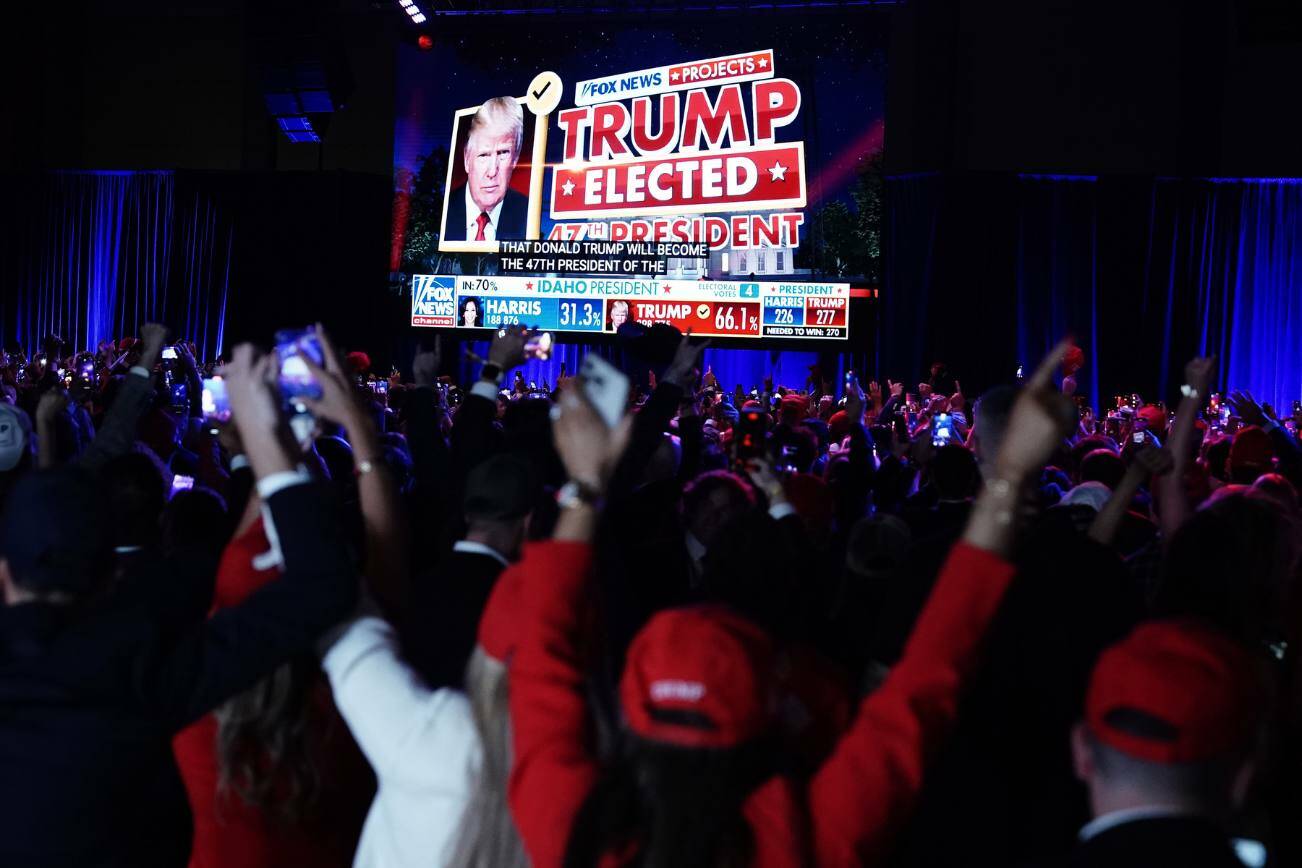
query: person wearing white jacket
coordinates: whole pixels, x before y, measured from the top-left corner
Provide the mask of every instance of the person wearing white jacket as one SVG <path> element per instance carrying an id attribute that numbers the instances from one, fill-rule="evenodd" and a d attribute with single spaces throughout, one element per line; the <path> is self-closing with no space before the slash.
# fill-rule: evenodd
<path id="1" fill-rule="evenodd" d="M 332 688 L 335 704 L 376 774 L 378 789 L 366 819 L 353 864 L 358 868 L 525 868 L 528 862 L 507 805 L 506 793 L 511 757 L 506 665 L 518 636 L 516 581 L 510 568 L 498 578 L 478 626 L 478 642 L 466 666 L 465 692 L 447 688 L 432 690 L 401 657 L 394 627 L 379 617 L 364 616 L 343 625 L 317 643 Z M 324 350 L 324 369 L 305 357 L 305 363 L 323 390 L 320 399 L 304 399 L 315 417 L 340 424 L 348 433 L 354 449 L 360 503 L 367 530 L 365 571 L 372 591 L 392 590 L 407 577 L 400 553 L 406 550 L 398 497 L 381 458 L 378 432 L 354 396 L 353 388 L 326 333 L 318 325 L 317 334 Z M 512 331 L 510 340 L 523 347 L 523 336 Z"/>
<path id="2" fill-rule="evenodd" d="M 394 627 L 379 617 L 364 616 L 348 624 L 324 650 L 322 664 L 332 686 L 335 703 L 377 776 L 378 790 L 365 821 L 353 868 L 527 868 L 528 861 L 508 809 L 505 792 L 511 763 L 506 666 L 518 634 L 514 623 L 518 582 L 510 569 L 498 581 L 479 626 L 478 643 L 467 666 L 466 693 L 449 688 L 430 689 L 400 656 Z"/>
<path id="3" fill-rule="evenodd" d="M 333 689 L 335 703 L 376 775 L 378 788 L 364 825 L 354 861 L 355 868 L 395 868 L 399 866 L 447 866 L 470 792 L 471 775 L 480 762 L 480 745 L 467 695 L 451 689 L 430 690 L 398 655 L 396 634 L 389 623 L 377 617 L 362 617 L 349 625 L 321 661 Z"/>

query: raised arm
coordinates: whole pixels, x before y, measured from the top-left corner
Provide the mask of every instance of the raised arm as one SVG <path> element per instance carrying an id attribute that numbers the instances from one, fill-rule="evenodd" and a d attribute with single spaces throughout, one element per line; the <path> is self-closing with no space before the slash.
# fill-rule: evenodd
<path id="1" fill-rule="evenodd" d="M 690 396 L 692 374 L 709 342 L 692 343 L 690 334 L 683 336 L 668 368 L 658 380 L 650 397 L 636 416 L 630 443 L 614 473 L 610 487 L 612 496 L 618 497 L 634 488 L 640 480 L 644 469 L 651 456 L 660 445 L 661 439 L 684 398 Z"/>
<path id="2" fill-rule="evenodd" d="M 583 615 L 592 563 L 591 542 L 610 469 L 627 442 L 631 426 L 627 416 L 614 431 L 609 430 L 576 388 L 564 389 L 554 421 L 556 447 L 570 477 L 553 541 L 529 547 L 516 570 L 522 571 L 521 607 L 533 617 L 524 628 L 510 668 L 510 702 L 514 759 L 509 788 L 510 807 L 534 868 L 561 866 L 573 821 L 597 778 L 598 770 L 584 694 L 585 668 L 581 650 L 585 643 Z"/>
<path id="3" fill-rule="evenodd" d="M 334 701 L 365 757 L 379 776 L 388 779 L 410 777 L 424 789 L 441 788 L 456 792 L 465 786 L 466 764 L 452 759 L 470 756 L 479 750 L 468 699 L 462 692 L 447 688 L 432 690 L 399 655 L 397 636 L 392 626 L 383 619 L 366 615 L 347 625 L 324 653 L 321 666 L 330 680 Z M 438 762 L 412 764 L 417 750 L 420 757 L 438 757 Z"/>
<path id="4" fill-rule="evenodd" d="M 342 426 L 345 430 L 352 446 L 365 538 L 365 558 L 363 569 L 372 593 L 388 615 L 393 616 L 402 609 L 407 589 L 407 538 L 405 517 L 383 456 L 379 435 L 372 417 L 363 406 L 343 368 L 341 360 L 324 328 L 317 323 L 316 331 L 323 350 L 325 368 L 318 367 L 309 357 L 303 359 L 322 388 L 322 398 L 304 400 L 313 415 Z"/>
<path id="5" fill-rule="evenodd" d="M 1088 535 L 1092 539 L 1106 546 L 1111 546 L 1136 492 L 1145 481 L 1151 478 L 1160 478 L 1170 473 L 1174 463 L 1170 450 L 1147 446 L 1138 451 L 1122 479 L 1090 526 Z"/>
<path id="6" fill-rule="evenodd" d="M 478 380 L 465 395 L 462 405 L 456 416 L 451 433 L 451 446 L 454 472 L 460 473 L 459 482 L 455 487 L 456 498 L 460 496 L 465 477 L 469 470 L 492 454 L 495 442 L 492 429 L 497 412 L 498 395 L 506 374 L 524 362 L 525 331 L 518 326 L 497 331 L 490 345 L 488 361 L 482 368 Z"/>
<path id="7" fill-rule="evenodd" d="M 852 866 L 877 861 L 891 832 L 899 828 L 920 791 L 925 764 L 953 723 L 963 683 L 975 665 L 979 645 L 1014 573 L 1009 559 L 1021 501 L 1057 442 L 1066 434 L 1075 418 L 1069 400 L 1052 390 L 1051 375 L 1065 347 L 1063 343 L 1046 358 L 1014 406 L 1006 439 L 995 461 L 995 473 L 976 502 L 961 542 L 954 548 L 895 668 L 880 688 L 862 702 L 854 723 L 809 784 L 809 812 L 814 825 L 815 861 L 819 866 Z"/>
<path id="8" fill-rule="evenodd" d="M 1159 521 L 1164 542 L 1168 542 L 1192 512 L 1185 490 L 1185 479 L 1188 468 L 1195 458 L 1192 441 L 1194 426 L 1201 402 L 1207 398 L 1211 375 L 1214 367 L 1214 358 L 1198 358 L 1191 360 L 1185 367 L 1186 387 L 1176 411 L 1176 417 L 1167 442 L 1172 460 L 1172 469 L 1158 480 L 1156 490 L 1160 507 Z"/>
<path id="9" fill-rule="evenodd" d="M 153 396 L 152 371 L 157 362 L 166 338 L 166 327 L 150 322 L 141 328 L 143 347 L 139 363 L 128 372 L 96 436 L 79 460 L 80 465 L 91 470 L 97 470 L 113 459 L 130 451 L 136 439 L 136 432 L 139 421 L 148 409 Z"/>
<path id="10" fill-rule="evenodd" d="M 177 640 L 153 649 L 139 679 L 142 701 L 156 709 L 171 728 L 178 729 L 255 682 L 297 651 L 308 649 L 315 637 L 347 616 L 356 598 L 356 580 L 328 492 L 311 483 L 307 473 L 294 464 L 279 410 L 275 368 L 272 357 L 260 357 L 249 344 L 238 347 L 225 371 L 233 415 L 255 476 L 258 493 L 268 507 L 284 563 L 282 576 L 243 601 L 180 633 Z"/>

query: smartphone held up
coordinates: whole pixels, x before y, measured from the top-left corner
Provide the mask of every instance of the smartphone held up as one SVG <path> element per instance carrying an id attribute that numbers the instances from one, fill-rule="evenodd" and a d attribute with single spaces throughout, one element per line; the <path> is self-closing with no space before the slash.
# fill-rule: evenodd
<path id="1" fill-rule="evenodd" d="M 277 332 L 275 349 L 279 363 L 279 385 L 282 396 L 299 414 L 307 411 L 301 400 L 307 398 L 319 398 L 323 395 L 321 386 L 312 374 L 305 360 L 309 359 L 317 366 L 324 366 L 324 352 L 315 331 L 309 328 L 298 330 L 284 330 Z"/>

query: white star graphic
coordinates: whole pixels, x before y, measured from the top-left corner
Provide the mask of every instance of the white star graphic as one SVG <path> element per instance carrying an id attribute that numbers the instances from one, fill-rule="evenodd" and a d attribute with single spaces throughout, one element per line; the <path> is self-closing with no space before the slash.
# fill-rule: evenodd
<path id="1" fill-rule="evenodd" d="M 761 57 L 758 61 L 759 68 L 763 69 L 768 66 L 768 62 L 767 58 Z"/>
<path id="2" fill-rule="evenodd" d="M 770 182 L 785 181 L 785 174 L 788 168 L 779 163 L 775 163 L 773 166 L 768 168 L 771 176 Z"/>
<path id="3" fill-rule="evenodd" d="M 567 179 L 565 183 L 562 186 L 563 196 L 571 196 L 576 185 L 571 180 Z"/>
<path id="4" fill-rule="evenodd" d="M 679 78 L 679 74 L 677 71 L 671 72 L 670 77 L 672 81 L 677 81 Z"/>

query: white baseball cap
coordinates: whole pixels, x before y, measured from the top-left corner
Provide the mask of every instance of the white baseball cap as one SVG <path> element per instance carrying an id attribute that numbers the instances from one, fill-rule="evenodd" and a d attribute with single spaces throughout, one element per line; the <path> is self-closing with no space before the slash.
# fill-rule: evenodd
<path id="1" fill-rule="evenodd" d="M 11 405 L 0 403 L 0 472 L 11 470 L 19 464 L 24 454 L 30 449 L 32 427 L 30 419 L 26 412 L 21 409 Z"/>

